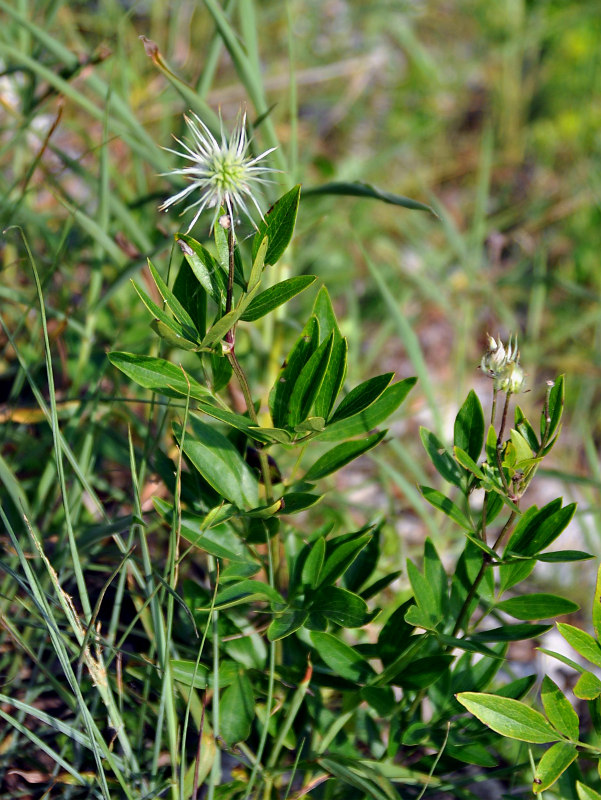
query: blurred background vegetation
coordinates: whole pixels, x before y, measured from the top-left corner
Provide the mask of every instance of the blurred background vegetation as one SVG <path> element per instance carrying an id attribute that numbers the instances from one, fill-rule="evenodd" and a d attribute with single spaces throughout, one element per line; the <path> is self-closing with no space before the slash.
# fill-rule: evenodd
<path id="1" fill-rule="evenodd" d="M 157 340 L 128 279 L 142 281 L 148 255 L 165 274 L 173 257 L 171 235 L 188 223 L 156 210 L 172 188 L 161 174 L 174 166 L 174 157 L 159 148 L 184 132 L 182 111 L 218 112 L 229 125 L 242 104 L 256 125 L 257 150 L 279 141 L 275 165 L 288 169 L 266 201 L 273 201 L 281 187 L 299 181 L 304 188 L 293 255 L 285 268 L 292 274 L 315 273 L 327 284 L 350 345 L 349 385 L 389 368 L 401 378 L 416 373 L 421 380 L 393 426 L 388 445 L 344 472 L 320 516 L 355 523 L 379 513 L 388 516 L 388 554 L 395 563 L 428 532 L 452 548 L 457 536 L 427 510 L 414 485 L 432 482 L 416 431 L 421 423 L 448 437 L 458 405 L 472 385 L 488 403 L 490 387 L 477 368 L 487 335 L 518 333 L 530 392 L 519 399 L 527 413 L 540 406 L 547 378 L 568 374 L 567 421 L 553 468 L 538 482 L 541 501 L 558 489 L 581 500 L 576 533 L 596 552 L 601 531 L 600 500 L 601 382 L 601 17 L 597 0 L 437 0 L 395 1 L 291 0 L 287 3 L 172 0 L 69 2 L 58 0 L 0 0 L 0 193 L 1 237 L 0 469 L 9 515 L 18 527 L 22 507 L 49 538 L 60 536 L 62 517 L 50 429 L 40 409 L 48 400 L 41 321 L 25 238 L 42 277 L 62 431 L 89 489 L 83 492 L 72 463 L 66 478 L 74 493 L 75 522 L 94 569 L 108 574 L 115 565 L 93 557 L 110 525 L 131 513 L 127 423 L 133 427 L 139 457 L 167 438 L 163 409 L 131 401 L 143 396 L 107 363 L 109 349 L 157 354 Z M 239 351 L 259 377 L 300 327 L 313 297 L 296 301 L 298 314 L 265 326 L 261 340 L 240 338 Z M 372 200 L 311 194 L 309 189 L 337 181 L 360 181 L 431 204 L 438 216 Z M 239 37 L 226 48 L 214 32 L 220 8 Z M 149 471 L 142 488 L 143 509 L 161 488 Z M 250 79 L 234 56 L 240 40 L 255 71 Z M 351 505 L 342 513 L 335 499 L 342 491 Z M 202 219 L 193 232 L 200 239 L 208 226 Z M 193 356 L 175 352 L 172 358 L 190 364 Z"/>

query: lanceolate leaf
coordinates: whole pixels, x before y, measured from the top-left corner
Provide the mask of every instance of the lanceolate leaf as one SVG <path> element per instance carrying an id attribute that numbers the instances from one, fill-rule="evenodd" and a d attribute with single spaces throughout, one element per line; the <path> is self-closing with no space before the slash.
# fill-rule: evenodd
<path id="1" fill-rule="evenodd" d="M 286 302 L 310 286 L 316 280 L 315 276 L 309 275 L 303 275 L 290 278 L 272 286 L 254 298 L 240 318 L 243 321 L 254 321 L 259 319 Z"/>
<path id="2" fill-rule="evenodd" d="M 541 699 L 548 719 L 554 727 L 572 741 L 578 741 L 579 733 L 579 721 L 578 716 L 572 705 L 559 688 L 547 675 L 543 680 L 541 692 Z"/>
<path id="3" fill-rule="evenodd" d="M 484 439 L 484 431 L 485 425 L 482 407 L 476 393 L 471 389 L 456 418 L 454 428 L 454 445 L 463 450 L 476 462 L 479 458 Z"/>
<path id="4" fill-rule="evenodd" d="M 466 516 L 452 500 L 444 495 L 440 492 L 432 488 L 424 486 L 418 487 L 425 499 L 435 507 L 442 511 L 465 530 L 473 531 L 473 526 Z"/>
<path id="5" fill-rule="evenodd" d="M 370 678 L 375 674 L 368 662 L 354 649 L 331 634 L 323 632 L 312 631 L 310 637 L 318 654 L 334 673 L 357 683 L 364 683 Z"/>
<path id="6" fill-rule="evenodd" d="M 601 800 L 601 794 L 587 786 L 579 781 L 577 781 L 576 785 L 578 796 L 578 800 Z"/>
<path id="7" fill-rule="evenodd" d="M 175 237 L 189 265 L 200 283 L 207 292 L 221 308 L 225 303 L 227 289 L 225 275 L 216 261 L 207 249 L 187 234 L 177 233 Z"/>
<path id="8" fill-rule="evenodd" d="M 533 793 L 537 794 L 547 789 L 555 783 L 560 776 L 578 756 L 577 748 L 573 744 L 566 742 L 558 742 L 546 751 L 542 757 L 536 769 L 532 787 Z"/>
<path id="9" fill-rule="evenodd" d="M 504 736 L 522 741 L 536 743 L 544 743 L 557 741 L 561 738 L 541 714 L 522 703 L 512 699 L 484 693 L 465 692 L 457 695 L 457 700 L 471 713 L 491 729 Z"/>
<path id="10" fill-rule="evenodd" d="M 326 339 L 334 331 L 335 342 L 342 338 L 339 329 L 329 294 L 326 287 L 322 286 L 317 295 L 313 306 L 312 313 L 317 318 L 319 323 L 321 340 Z"/>
<path id="11" fill-rule="evenodd" d="M 331 424 L 340 420 L 348 418 L 360 413 L 369 407 L 379 398 L 390 383 L 395 373 L 388 373 L 368 380 L 351 390 L 348 395 L 344 398 L 336 409 L 329 422 Z"/>
<path id="12" fill-rule="evenodd" d="M 563 623 L 558 623 L 557 627 L 560 633 L 573 648 L 582 656 L 596 666 L 601 667 L 601 647 L 597 641 L 589 634 L 579 628 Z"/>
<path id="13" fill-rule="evenodd" d="M 308 481 L 314 481 L 324 477 L 340 469 L 354 459 L 367 452 L 381 442 L 388 431 L 384 431 L 369 436 L 365 439 L 359 440 L 354 440 L 340 444 L 330 450 L 318 459 L 309 469 L 303 478 Z"/>
<path id="14" fill-rule="evenodd" d="M 323 567 L 321 571 L 319 581 L 322 586 L 330 584 L 337 580 L 346 570 L 371 539 L 372 534 L 368 531 L 361 531 L 354 533 L 337 537 L 326 542 L 326 553 Z"/>
<path id="15" fill-rule="evenodd" d="M 496 604 L 496 608 L 520 620 L 532 620 L 552 618 L 577 611 L 580 607 L 575 603 L 558 595 L 538 593 L 508 599 Z"/>
<path id="16" fill-rule="evenodd" d="M 246 464 L 232 443 L 214 428 L 196 419 L 190 418 L 192 433 L 188 433 L 184 439 L 184 452 L 207 482 L 224 498 L 241 509 L 256 508 L 259 504 L 258 481 L 254 474 Z M 181 430 L 176 429 L 176 434 L 181 441 Z"/>
<path id="17" fill-rule="evenodd" d="M 149 259 L 148 260 L 148 265 L 156 285 L 163 299 L 177 320 L 182 325 L 190 339 L 198 339 L 198 332 L 191 317 L 175 295 L 169 288 Z"/>
<path id="18" fill-rule="evenodd" d="M 314 403 L 314 413 L 318 416 L 324 418 L 324 422 L 329 417 L 334 404 L 339 393 L 342 388 L 346 374 L 347 364 L 347 354 L 348 346 L 346 338 L 336 337 L 335 335 L 329 365 L 321 386 Z"/>
<path id="19" fill-rule="evenodd" d="M 316 438 L 322 441 L 336 441 L 363 434 L 367 434 L 383 422 L 401 405 L 416 382 L 416 378 L 407 378 L 386 388 L 382 394 L 365 410 L 346 419 L 333 423 L 328 424 L 324 432 L 319 434 Z"/>
<path id="20" fill-rule="evenodd" d="M 290 427 L 294 427 L 305 420 L 308 416 L 321 386 L 328 368 L 333 345 L 333 333 L 328 340 L 323 342 L 312 355 L 302 369 L 296 381 L 290 397 L 287 423 Z"/>
<path id="21" fill-rule="evenodd" d="M 334 623 L 341 626 L 350 628 L 362 626 L 372 619 L 373 615 L 369 613 L 367 605 L 361 597 L 345 589 L 334 586 L 328 586 L 321 589 L 315 594 L 313 602 L 317 610 Z"/>
<path id="22" fill-rule="evenodd" d="M 295 225 L 301 190 L 301 186 L 297 185 L 279 199 L 269 211 L 261 222 L 253 240 L 252 257 L 254 261 L 258 249 L 265 235 L 270 238 L 265 258 L 265 266 L 275 264 L 283 254 L 291 240 Z"/>
<path id="23" fill-rule="evenodd" d="M 316 318 L 312 316 L 307 323 L 301 335 L 292 349 L 284 366 L 280 372 L 269 398 L 270 409 L 274 425 L 279 428 L 285 426 L 287 421 L 290 398 L 302 370 L 305 365 L 318 346 L 319 334 L 319 326 Z"/>
<path id="24" fill-rule="evenodd" d="M 422 443 L 435 468 L 445 480 L 457 486 L 460 486 L 464 475 L 451 455 L 435 434 L 421 426 L 420 433 Z"/>
<path id="25" fill-rule="evenodd" d="M 185 373 L 183 369 L 163 359 L 123 352 L 114 351 L 107 355 L 111 363 L 144 388 L 150 389 L 172 397 L 189 396 L 196 399 L 205 399 L 211 396 L 210 390 L 200 384 L 193 378 Z"/>
<path id="26" fill-rule="evenodd" d="M 253 720 L 255 716 L 254 700 L 251 682 L 245 672 L 239 671 L 231 685 L 224 692 L 220 700 L 220 734 L 229 746 L 245 740 L 250 734 Z"/>

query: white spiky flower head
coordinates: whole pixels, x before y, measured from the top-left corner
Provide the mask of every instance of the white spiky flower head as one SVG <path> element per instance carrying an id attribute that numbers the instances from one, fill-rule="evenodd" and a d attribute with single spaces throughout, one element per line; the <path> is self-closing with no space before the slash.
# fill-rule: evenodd
<path id="1" fill-rule="evenodd" d="M 188 197 L 198 194 L 197 199 L 185 208 L 183 213 L 196 209 L 195 214 L 185 233 L 190 231 L 205 209 L 214 209 L 211 225 L 212 230 L 220 215 L 220 208 L 225 208 L 233 226 L 237 212 L 244 213 L 256 228 L 249 206 L 251 202 L 263 220 L 263 214 L 256 196 L 257 186 L 271 182 L 265 175 L 277 171 L 260 162 L 276 148 L 272 147 L 254 158 L 248 152 L 250 143 L 246 131 L 246 114 L 239 113 L 233 130 L 228 138 L 221 120 L 221 142 L 217 141 L 207 126 L 195 113 L 191 111 L 191 116 L 184 115 L 192 137 L 190 145 L 174 137 L 183 150 L 162 148 L 188 161 L 189 165 L 163 174 L 183 177 L 190 182 L 187 187 L 168 198 L 159 208 L 164 211 Z"/>

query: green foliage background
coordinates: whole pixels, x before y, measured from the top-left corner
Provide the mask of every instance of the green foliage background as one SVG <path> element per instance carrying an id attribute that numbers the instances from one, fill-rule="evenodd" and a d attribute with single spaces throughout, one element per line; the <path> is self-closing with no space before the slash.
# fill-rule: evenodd
<path id="1" fill-rule="evenodd" d="M 417 435 L 419 423 L 448 439 L 450 420 L 473 385 L 484 401 L 488 386 L 476 370 L 487 334 L 518 332 L 531 392 L 519 399 L 528 414 L 542 405 L 546 379 L 569 375 L 561 456 L 548 466 L 537 491 L 576 494 L 581 504 L 576 527 L 591 552 L 598 550 L 601 471 L 599 463 L 601 179 L 601 23 L 597 3 L 506 0 L 455 2 L 226 2 L 223 11 L 239 35 L 227 48 L 215 33 L 223 12 L 218 2 L 80 3 L 0 0 L 0 256 L 2 264 L 0 354 L 0 471 L 3 510 L 10 525 L 21 530 L 23 514 L 43 535 L 62 581 L 73 586 L 82 579 L 70 548 L 69 525 L 75 530 L 82 569 L 94 600 L 102 604 L 108 581 L 123 557 L 105 538 L 151 509 L 149 498 L 162 492 L 160 481 L 146 468 L 146 456 L 169 441 L 170 415 L 108 363 L 108 350 L 161 355 L 145 309 L 130 285 L 130 277 L 150 292 L 147 256 L 166 274 L 175 257 L 171 238 L 186 222 L 156 209 L 173 188 L 161 174 L 174 166 L 162 148 L 184 132 L 182 112 L 192 108 L 209 121 L 219 112 L 230 122 L 242 103 L 257 126 L 257 150 L 279 143 L 274 165 L 283 169 L 265 205 L 297 182 L 303 186 L 295 239 L 280 268 L 280 278 L 311 273 L 328 286 L 343 333 L 349 340 L 349 386 L 386 371 L 419 381 L 395 419 L 389 443 L 330 482 L 318 522 L 359 527 L 381 513 L 383 569 L 400 569 L 429 533 L 440 552 L 457 553 L 463 544 L 453 524 L 433 515 L 415 486 L 437 482 Z M 278 316 L 239 336 L 239 353 L 254 381 L 266 390 L 313 304 L 315 292 L 309 289 Z M 13 575 L 6 570 L 2 587 L 3 650 L 0 665 L 14 696 L 26 688 L 31 658 L 41 659 L 25 607 L 15 613 Z M 46 312 L 60 430 L 71 453 L 65 475 L 57 474 L 45 359 L 44 328 L 25 240 L 39 271 Z M 417 199 L 437 213 L 415 212 L 381 200 L 317 192 L 322 185 L 363 181 L 383 192 Z M 148 523 L 150 564 L 165 562 L 165 535 L 155 514 Z M 383 596 L 388 614 L 410 590 L 404 578 Z M 24 788 L 18 777 L 6 776 L 11 760 L 4 765 L 4 797 Z M 592 590 L 592 576 L 569 594 L 584 605 Z M 105 607 L 102 616 L 115 641 L 122 632 Z M 195 356 L 178 351 L 177 362 L 191 369 Z M 236 42 L 242 42 L 246 60 L 236 58 Z M 15 555 L 6 535 L 7 563 Z M 6 745 L 12 760 L 18 738 Z M 203 240 L 202 220 L 193 233 Z M 69 512 L 60 501 L 67 491 Z"/>

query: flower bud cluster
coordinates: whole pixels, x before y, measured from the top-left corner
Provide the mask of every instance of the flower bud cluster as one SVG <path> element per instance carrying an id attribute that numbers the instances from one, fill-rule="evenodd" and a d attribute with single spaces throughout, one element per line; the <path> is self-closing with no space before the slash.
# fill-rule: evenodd
<path id="1" fill-rule="evenodd" d="M 506 348 L 499 337 L 498 342 L 488 334 L 488 348 L 481 361 L 481 368 L 494 382 L 494 390 L 513 393 L 519 393 L 523 388 L 525 377 L 523 370 L 519 363 L 520 355 L 517 344 L 517 337 L 510 337 Z"/>

